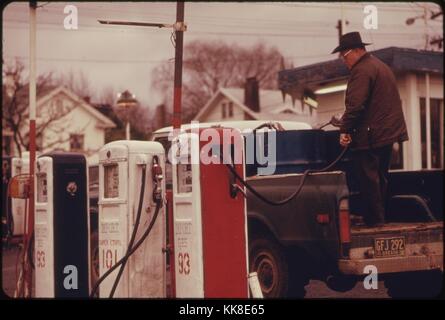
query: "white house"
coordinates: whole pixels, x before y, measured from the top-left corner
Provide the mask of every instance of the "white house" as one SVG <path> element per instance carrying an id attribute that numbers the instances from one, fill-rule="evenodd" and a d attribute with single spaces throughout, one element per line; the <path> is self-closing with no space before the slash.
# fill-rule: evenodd
<path id="1" fill-rule="evenodd" d="M 292 102 L 291 96 L 284 96 L 280 90 L 259 90 L 257 84 L 253 78 L 249 78 L 245 89 L 239 88 L 220 88 L 194 118 L 195 121 L 206 122 L 249 120 L 282 120 L 306 122 L 312 124 L 316 117 L 316 111 L 314 111 L 308 106 L 297 101 Z"/>
<path id="2" fill-rule="evenodd" d="M 393 150 L 392 169 L 412 170 L 436 168 L 443 168 L 444 154 L 444 142 L 443 65 L 443 52 L 437 52 L 394 47 L 390 47 L 370 52 L 391 67 L 396 77 L 400 94 L 410 141 L 404 142 L 402 146 L 395 145 Z M 318 103 L 317 116 L 317 123 L 325 123 L 335 114 L 344 112 L 344 97 L 349 71 L 340 59 L 328 61 L 279 72 L 279 87 L 287 95 L 296 97 L 302 89 L 308 89 L 314 92 Z"/>
<path id="3" fill-rule="evenodd" d="M 59 86 L 41 96 L 38 96 L 37 103 L 37 129 L 48 122 L 48 125 L 42 130 L 42 134 L 37 140 L 37 147 L 40 152 L 43 153 L 55 150 L 71 151 L 84 153 L 89 161 L 97 161 L 97 153 L 105 142 L 105 130 L 116 126 L 114 122 L 97 110 L 92 105 L 63 86 Z M 21 130 L 28 131 L 29 127 L 25 127 Z M 51 118 L 57 120 L 48 121 Z"/>

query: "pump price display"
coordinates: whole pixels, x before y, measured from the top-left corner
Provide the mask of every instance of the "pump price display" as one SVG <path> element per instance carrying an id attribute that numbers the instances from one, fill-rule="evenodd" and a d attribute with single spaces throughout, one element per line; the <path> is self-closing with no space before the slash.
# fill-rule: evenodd
<path id="1" fill-rule="evenodd" d="M 117 198 L 119 194 L 118 191 L 119 183 L 119 179 L 118 164 L 111 164 L 113 165 L 108 165 L 104 166 L 104 197 L 107 198 Z"/>
<path id="2" fill-rule="evenodd" d="M 37 202 L 42 203 L 46 203 L 47 201 L 48 196 L 47 191 L 47 177 L 46 173 L 41 173 L 37 175 Z"/>
<path id="3" fill-rule="evenodd" d="M 178 184 L 178 193 L 187 193 L 192 192 L 192 168 L 191 164 L 180 164 L 177 166 Z"/>

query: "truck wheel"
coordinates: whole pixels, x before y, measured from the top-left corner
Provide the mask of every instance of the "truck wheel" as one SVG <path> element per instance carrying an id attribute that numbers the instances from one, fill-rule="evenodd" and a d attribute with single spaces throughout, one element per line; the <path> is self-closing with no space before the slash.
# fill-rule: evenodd
<path id="1" fill-rule="evenodd" d="M 258 239 L 253 239 L 249 246 L 249 254 L 250 258 L 249 265 L 250 272 L 257 272 L 264 298 L 272 298 L 285 297 L 288 292 L 289 272 L 285 254 L 283 250 L 276 241 L 266 238 L 256 238 Z"/>
<path id="2" fill-rule="evenodd" d="M 90 260 L 91 262 L 90 273 L 91 281 L 91 285 L 93 288 L 95 284 L 99 278 L 99 250 L 98 235 L 98 231 L 96 230 L 91 233 L 91 240 L 90 238 L 91 248 L 90 252 L 91 256 Z"/>
<path id="3" fill-rule="evenodd" d="M 433 298 L 438 296 L 442 290 L 443 278 L 443 272 L 439 270 L 432 270 L 430 271 L 426 271 L 408 272 L 391 275 L 384 281 L 389 296 L 395 298 Z"/>

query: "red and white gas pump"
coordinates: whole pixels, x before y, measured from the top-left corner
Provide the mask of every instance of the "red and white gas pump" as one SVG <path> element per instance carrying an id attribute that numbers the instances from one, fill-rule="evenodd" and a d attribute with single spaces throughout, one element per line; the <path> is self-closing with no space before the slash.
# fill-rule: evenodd
<path id="1" fill-rule="evenodd" d="M 230 158 L 230 152 L 240 161 L 234 165 L 238 174 L 244 178 L 244 150 L 243 139 L 238 130 L 223 128 L 208 128 L 178 135 L 172 142 L 173 186 L 175 267 L 176 298 L 247 298 L 249 294 L 246 203 L 242 188 L 236 186 L 234 177 L 221 161 L 221 151 L 224 157 Z"/>

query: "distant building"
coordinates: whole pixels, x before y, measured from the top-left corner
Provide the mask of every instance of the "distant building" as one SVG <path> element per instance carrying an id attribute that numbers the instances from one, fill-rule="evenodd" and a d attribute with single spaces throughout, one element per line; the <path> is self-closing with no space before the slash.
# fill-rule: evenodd
<path id="1" fill-rule="evenodd" d="M 406 142 L 401 146 L 395 145 L 393 155 L 392 168 L 410 170 L 433 168 L 443 168 L 444 156 L 444 130 L 443 77 L 443 52 L 437 52 L 394 47 L 390 47 L 370 52 L 387 64 L 395 73 L 398 85 L 410 140 Z M 315 93 L 318 104 L 317 115 L 317 123 L 327 122 L 333 114 L 344 112 L 344 97 L 349 71 L 340 59 L 328 61 L 282 71 L 279 72 L 279 86 L 283 93 L 297 98 L 302 90 L 309 90 Z"/>
<path id="2" fill-rule="evenodd" d="M 280 90 L 263 90 L 258 88 L 258 84 L 254 78 L 247 79 L 246 88 L 220 88 L 194 118 L 195 121 L 206 122 L 226 121 L 247 120 L 281 120 L 296 121 L 312 123 L 316 116 L 316 112 L 309 106 L 298 101 L 293 102 L 289 96 L 284 96 Z"/>
<path id="3" fill-rule="evenodd" d="M 105 130 L 116 127 L 115 123 L 85 100 L 81 98 L 65 87 L 60 86 L 38 94 L 37 101 L 37 127 L 43 128 L 42 132 L 37 139 L 37 149 L 42 153 L 57 150 L 80 152 L 85 154 L 89 160 L 94 161 L 100 148 L 105 144 Z M 5 130 L 2 131 L 3 142 L 10 140 L 11 133 L 5 135 Z M 11 144 L 11 153 L 16 156 L 18 152 L 15 147 Z M 20 130 L 29 131 L 29 127 L 25 126 Z M 47 121 L 51 118 L 56 119 L 53 121 Z"/>

